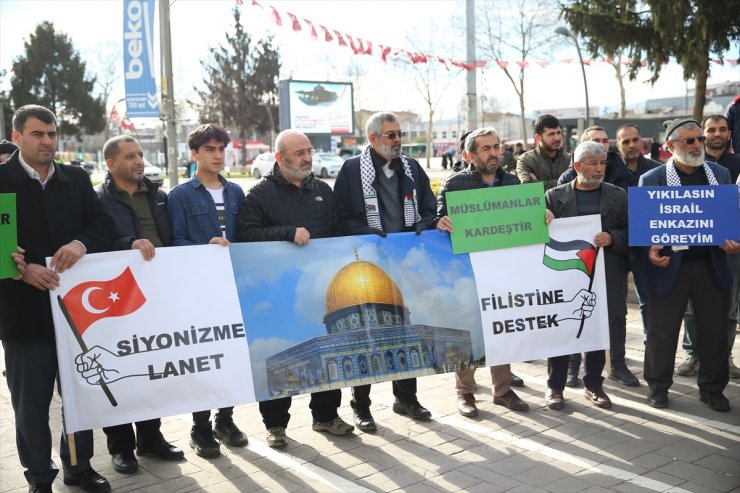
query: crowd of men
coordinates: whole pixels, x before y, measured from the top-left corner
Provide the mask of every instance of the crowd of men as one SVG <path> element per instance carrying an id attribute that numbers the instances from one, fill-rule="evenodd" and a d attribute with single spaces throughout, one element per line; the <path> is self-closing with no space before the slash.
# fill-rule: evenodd
<path id="1" fill-rule="evenodd" d="M 561 123 L 549 114 L 536 120 L 534 150 L 517 152 L 515 174 L 502 167 L 502 140 L 493 128 L 479 128 L 464 134 L 460 168 L 445 180 L 435 200 L 428 177 L 417 161 L 400 153 L 404 131 L 393 113 L 375 113 L 364 126 L 368 144 L 361 154 L 344 162 L 333 189 L 312 174 L 312 142 L 300 131 L 286 130 L 277 135 L 274 168 L 247 193 L 221 175 L 230 138 L 225 129 L 213 124 L 200 125 L 186 140 L 196 167 L 192 178 L 167 194 L 143 176 L 143 151 L 135 137 L 118 135 L 106 142 L 103 151 L 109 173 L 95 190 L 85 170 L 53 162 L 57 141 L 55 114 L 42 106 L 26 105 L 14 113 L 11 155 L 0 169 L 0 192 L 17 194 L 18 250 L 11 255 L 21 275 L 0 281 L 0 338 L 3 342 L 8 384 L 15 416 L 17 449 L 31 492 L 49 492 L 58 469 L 52 460 L 48 412 L 58 373 L 49 292 L 59 286 L 59 276 L 87 253 L 135 249 L 148 261 L 164 246 L 262 241 L 286 241 L 305 246 L 312 238 L 401 232 L 454 231 L 453 220 L 447 215 L 446 192 L 544 182 L 548 224 L 554 218 L 599 214 L 603 229 L 592 240 L 604 252 L 610 341 L 610 378 L 626 386 L 640 385 L 625 359 L 627 275 L 633 273 L 645 330 L 645 379 L 649 387 L 648 404 L 661 409 L 667 406 L 681 322 L 685 320 L 684 348 L 688 355 L 677 371 L 682 374 L 697 373 L 700 400 L 716 411 L 731 410 L 723 391 L 730 378 L 740 377 L 730 355 L 737 324 L 740 277 L 740 238 L 728 239 L 722 246 L 657 246 L 629 249 L 627 235 L 627 188 L 633 186 L 684 186 L 740 183 L 740 156 L 727 151 L 730 134 L 727 118 L 714 114 L 701 123 L 685 117 L 666 123 L 666 144 L 674 156 L 664 165 L 641 156 L 642 140 L 637 125 L 625 124 L 616 132 L 617 152 L 610 151 L 608 135 L 602 127 L 588 127 L 572 155 L 564 151 Z M 584 397 L 595 406 L 609 409 L 612 404 L 603 387 L 606 352 L 602 350 L 549 358 L 545 405 L 554 410 L 564 409 L 564 386 L 581 386 L 579 375 L 582 358 Z M 138 470 L 136 455 L 175 461 L 184 460 L 184 452 L 167 441 L 160 431 L 160 419 L 104 427 L 113 468 L 126 475 Z M 310 403 L 314 431 L 342 436 L 357 428 L 367 433 L 378 429 L 371 412 L 370 385 L 351 388 L 354 426 L 339 418 L 340 390 L 312 393 Z M 194 411 L 190 443 L 196 454 L 207 459 L 220 455 L 220 443 L 242 448 L 249 440 L 233 421 L 233 406 L 217 410 L 212 424 L 210 410 Z M 62 433 L 60 449 L 64 483 L 92 492 L 110 492 L 110 483 L 91 467 L 92 429 L 70 435 Z M 291 397 L 259 402 L 269 447 L 286 446 Z M 523 385 L 506 364 L 491 367 L 494 403 L 519 412 L 530 408 L 510 387 Z M 418 401 L 416 379 L 393 380 L 394 412 L 418 420 L 429 420 L 432 414 Z M 468 417 L 477 415 L 474 370 L 460 370 L 455 373 L 459 413 Z M 70 443 L 73 439 L 77 458 L 71 461 Z"/>

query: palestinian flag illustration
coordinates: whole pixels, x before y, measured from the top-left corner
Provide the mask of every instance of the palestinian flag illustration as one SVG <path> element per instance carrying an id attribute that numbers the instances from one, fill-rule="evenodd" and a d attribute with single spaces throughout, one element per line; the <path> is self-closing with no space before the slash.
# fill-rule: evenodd
<path id="1" fill-rule="evenodd" d="M 590 278 L 592 278 L 595 265 L 596 253 L 596 249 L 594 245 L 584 240 L 577 240 L 561 242 L 551 238 L 544 248 L 543 264 L 549 268 L 554 270 L 561 271 L 576 269 L 582 271 Z"/>

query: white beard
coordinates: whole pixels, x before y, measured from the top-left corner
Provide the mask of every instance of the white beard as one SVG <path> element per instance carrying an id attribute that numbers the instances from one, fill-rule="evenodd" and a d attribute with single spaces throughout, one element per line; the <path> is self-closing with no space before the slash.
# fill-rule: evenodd
<path id="1" fill-rule="evenodd" d="M 674 147 L 673 152 L 675 160 L 682 164 L 692 167 L 697 168 L 703 166 L 705 159 L 705 152 L 703 148 L 698 156 L 693 156 L 688 153 L 685 153 Z"/>

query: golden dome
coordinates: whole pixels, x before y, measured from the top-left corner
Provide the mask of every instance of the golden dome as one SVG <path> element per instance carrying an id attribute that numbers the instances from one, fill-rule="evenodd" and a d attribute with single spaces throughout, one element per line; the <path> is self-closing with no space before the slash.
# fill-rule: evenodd
<path id="1" fill-rule="evenodd" d="M 399 306 L 404 306 L 402 294 L 396 284 L 386 272 L 377 266 L 369 262 L 357 260 L 345 266 L 337 272 L 327 288 L 325 300 L 326 313 L 329 314 L 341 309 L 362 304 L 378 303 Z"/>

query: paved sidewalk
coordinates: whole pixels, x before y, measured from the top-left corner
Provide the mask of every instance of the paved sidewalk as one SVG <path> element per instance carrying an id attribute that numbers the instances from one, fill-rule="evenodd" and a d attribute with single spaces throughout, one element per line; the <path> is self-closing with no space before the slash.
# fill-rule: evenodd
<path id="1" fill-rule="evenodd" d="M 389 382 L 372 386 L 373 412 L 380 428 L 377 433 L 337 437 L 312 431 L 307 396 L 294 397 L 288 447 L 279 451 L 266 447 L 264 429 L 256 404 L 235 407 L 234 419 L 251 439 L 247 449 L 222 448 L 223 456 L 211 461 L 197 457 L 188 444 L 191 415 L 165 418 L 162 427 L 165 437 L 186 451 L 186 461 L 170 463 L 140 457 L 140 472 L 129 476 L 118 474 L 112 468 L 102 431 L 96 430 L 94 467 L 111 481 L 114 492 L 222 492 L 267 491 L 374 492 L 397 491 L 426 492 L 613 492 L 727 492 L 740 490 L 740 381 L 732 379 L 725 393 L 734 409 L 729 413 L 714 413 L 698 400 L 695 377 L 675 377 L 668 410 L 655 410 L 646 404 L 647 387 L 628 388 L 606 379 L 605 388 L 614 403 L 612 410 L 601 410 L 586 403 L 582 389 L 565 389 L 566 408 L 556 412 L 544 407 L 546 360 L 513 365 L 515 373 L 524 378 L 526 387 L 516 392 L 531 405 L 530 412 L 516 413 L 492 403 L 489 372 L 479 371 L 477 396 L 480 413 L 474 420 L 457 414 L 453 373 L 419 379 L 419 400 L 435 414 L 430 422 L 416 422 L 392 412 L 392 394 Z M 28 489 L 16 454 L 13 415 L 6 383 L 0 385 L 0 492 L 24 492 Z M 641 379 L 643 354 L 642 331 L 636 306 L 631 305 L 628 320 L 628 363 Z M 61 427 L 58 397 L 51 411 L 53 434 L 58 437 Z M 340 415 L 350 423 L 349 392 L 345 388 Z M 56 492 L 77 492 L 81 489 L 63 485 L 60 474 L 53 486 Z M 740 361 L 740 344 L 736 343 L 734 353 Z M 53 457 L 60 466 L 57 449 Z"/>

